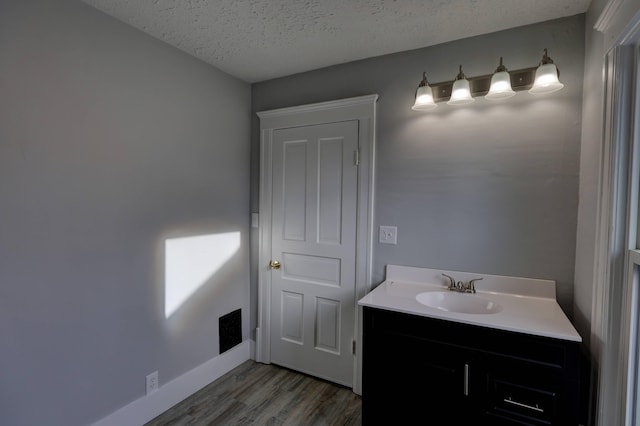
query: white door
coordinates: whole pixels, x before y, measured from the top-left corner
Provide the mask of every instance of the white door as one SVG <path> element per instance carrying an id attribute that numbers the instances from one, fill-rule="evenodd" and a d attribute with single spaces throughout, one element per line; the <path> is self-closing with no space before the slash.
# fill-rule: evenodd
<path id="1" fill-rule="evenodd" d="M 351 348 L 355 337 L 356 272 L 357 178 L 358 120 L 273 130 L 271 259 L 281 265 L 271 272 L 271 334 L 270 338 L 271 362 L 348 386 L 353 384 L 354 355 Z"/>

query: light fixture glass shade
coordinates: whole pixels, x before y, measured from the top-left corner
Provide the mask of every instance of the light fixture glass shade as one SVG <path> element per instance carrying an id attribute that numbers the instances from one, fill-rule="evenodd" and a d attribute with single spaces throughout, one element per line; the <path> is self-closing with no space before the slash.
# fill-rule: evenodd
<path id="1" fill-rule="evenodd" d="M 497 100 L 510 98 L 517 93 L 512 89 L 510 76 L 507 71 L 501 71 L 493 74 L 491 79 L 491 83 L 489 92 L 485 95 L 485 99 L 492 100 Z"/>
<path id="2" fill-rule="evenodd" d="M 534 83 L 532 87 L 528 92 L 534 94 L 550 93 L 561 89 L 565 86 L 559 81 L 557 67 L 552 63 L 547 63 L 539 66 L 536 71 Z"/>
<path id="3" fill-rule="evenodd" d="M 469 82 L 466 78 L 462 78 L 454 81 L 451 93 L 451 97 L 447 103 L 449 105 L 462 105 L 472 103 L 475 99 L 471 95 Z"/>
<path id="4" fill-rule="evenodd" d="M 434 108 L 437 106 L 433 98 L 432 88 L 427 85 L 418 87 L 416 94 L 415 102 L 411 109 L 418 111 L 429 110 Z"/>

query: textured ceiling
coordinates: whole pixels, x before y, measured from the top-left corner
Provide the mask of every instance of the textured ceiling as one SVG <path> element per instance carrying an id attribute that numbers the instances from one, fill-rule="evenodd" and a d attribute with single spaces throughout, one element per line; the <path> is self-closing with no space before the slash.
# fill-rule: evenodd
<path id="1" fill-rule="evenodd" d="M 433 45 L 449 41 L 581 13 L 586 11 L 591 0 L 82 0 L 110 15 L 207 62 L 228 73 L 248 82 L 256 82 L 355 60 Z"/>

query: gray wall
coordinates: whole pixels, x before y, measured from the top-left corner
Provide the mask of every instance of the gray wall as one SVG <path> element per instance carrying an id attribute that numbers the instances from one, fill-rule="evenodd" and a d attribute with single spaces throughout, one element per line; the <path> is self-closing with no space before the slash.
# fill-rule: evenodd
<path id="1" fill-rule="evenodd" d="M 0 354 L 0 425 L 79 425 L 91 423 L 144 395 L 146 374 L 158 369 L 162 384 L 218 355 L 218 317 L 236 308 L 243 308 L 244 338 L 248 338 L 249 273 L 249 169 L 250 87 L 245 84 L 76 0 L 3 0 L 0 4 Z M 169 319 L 164 318 L 163 244 L 166 238 L 220 233 L 240 230 L 242 247 L 239 252 Z"/>
<path id="2" fill-rule="evenodd" d="M 582 100 L 584 44 L 584 15 L 571 17 L 435 46 L 341 65 L 252 85 L 252 109 L 257 111 L 375 93 L 379 93 L 376 156 L 375 225 L 398 225 L 398 246 L 374 244 L 374 282 L 383 280 L 386 263 L 557 280 L 558 300 L 568 316 L 572 315 Z M 424 69 L 432 82 L 454 79 L 461 62 L 468 77 L 487 74 L 496 68 L 500 56 L 504 56 L 506 66 L 511 69 L 536 66 L 545 46 L 560 69 L 565 89 L 554 94 L 537 97 L 524 92 L 500 104 L 478 99 L 473 106 L 453 108 L 443 104 L 431 113 L 419 113 L 411 110 L 414 92 Z M 252 211 L 258 211 L 259 155 L 259 121 L 254 113 L 252 117 Z M 257 286 L 256 265 L 252 262 L 252 328 L 255 324 Z M 252 256 L 257 254 L 254 230 Z"/>

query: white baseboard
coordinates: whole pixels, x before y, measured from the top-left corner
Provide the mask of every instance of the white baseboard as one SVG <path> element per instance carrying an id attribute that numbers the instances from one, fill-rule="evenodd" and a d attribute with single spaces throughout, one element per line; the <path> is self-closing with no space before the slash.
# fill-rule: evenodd
<path id="1" fill-rule="evenodd" d="M 217 356 L 173 380 L 159 387 L 157 391 L 134 401 L 95 423 L 92 426 L 141 426 L 164 412 L 173 406 L 246 361 L 250 359 L 251 340 L 247 340 L 234 348 L 222 354 Z"/>

